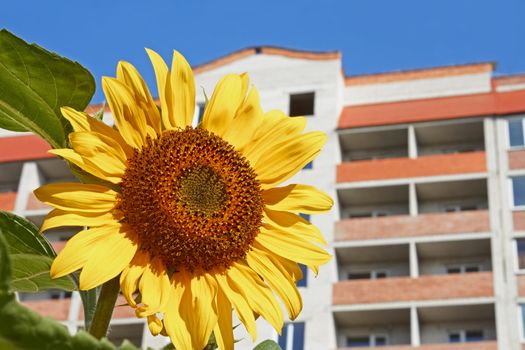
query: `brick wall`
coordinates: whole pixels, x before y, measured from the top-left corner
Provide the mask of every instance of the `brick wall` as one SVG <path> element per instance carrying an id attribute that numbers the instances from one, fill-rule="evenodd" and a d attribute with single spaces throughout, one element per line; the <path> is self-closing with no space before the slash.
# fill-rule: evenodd
<path id="1" fill-rule="evenodd" d="M 11 211 L 14 209 L 17 193 L 15 192 L 2 192 L 4 193 L 0 193 L 0 210 Z"/>
<path id="2" fill-rule="evenodd" d="M 335 223 L 335 241 L 391 238 L 462 233 L 489 232 L 490 230 L 489 216 L 487 210 L 470 211 L 447 213 L 435 213 L 423 214 L 416 216 L 395 216 L 372 218 L 361 218 L 347 219 Z"/>
<path id="3" fill-rule="evenodd" d="M 371 180 L 403 178 L 470 173 L 486 172 L 486 165 L 485 152 L 482 151 L 461 153 L 425 156 L 413 159 L 407 158 L 400 158 L 373 160 L 357 161 L 344 163 L 337 166 L 337 183 Z"/>
<path id="4" fill-rule="evenodd" d="M 493 281 L 492 272 L 478 272 L 476 273 L 446 275 L 433 275 L 421 276 L 417 278 L 401 277 L 372 280 L 359 280 L 338 282 L 333 285 L 333 305 L 357 304 L 380 303 L 419 300 L 431 300 L 488 297 L 493 296 Z"/>
<path id="5" fill-rule="evenodd" d="M 525 168 L 525 150 L 513 150 L 508 152 L 508 163 L 509 169 L 521 169 Z"/>
<path id="6" fill-rule="evenodd" d="M 520 231 L 525 230 L 525 211 L 516 211 L 512 213 L 513 219 L 513 229 L 517 231 Z"/>

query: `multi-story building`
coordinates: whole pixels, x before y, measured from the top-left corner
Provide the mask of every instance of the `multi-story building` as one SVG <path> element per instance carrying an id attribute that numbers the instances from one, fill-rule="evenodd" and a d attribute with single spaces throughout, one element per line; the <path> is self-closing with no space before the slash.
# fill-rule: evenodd
<path id="1" fill-rule="evenodd" d="M 360 76 L 344 76 L 339 52 L 316 53 L 259 46 L 239 51 L 195 68 L 196 84 L 210 94 L 219 77 L 230 72 L 247 72 L 260 91 L 262 105 L 267 109 L 281 109 L 292 115 L 307 115 L 309 130 L 322 130 L 328 134 L 328 141 L 322 153 L 290 182 L 312 183 L 332 195 L 336 203 L 331 213 L 308 217 L 325 235 L 334 258 L 316 278 L 310 270 L 299 284 L 304 300 L 304 310 L 296 321 L 287 323 L 280 337 L 264 322 L 258 321 L 259 339 L 275 338 L 285 350 L 330 350 L 360 347 L 374 347 L 393 350 L 524 350 L 525 343 L 525 76 L 496 76 L 493 63 L 480 63 Z M 48 146 L 33 135 L 1 132 L 0 141 L 0 207 L 25 216 L 39 225 L 49 209 L 36 201 L 31 191 L 43 183 L 73 179 L 64 163 L 46 153 Z M 53 291 L 39 295 L 21 294 L 20 299 L 31 308 L 62 321 L 73 333 L 83 325 L 79 295 Z M 153 338 L 128 307 L 117 307 L 110 337 L 116 341 L 125 337 L 140 345 L 158 347 L 167 342 L 163 338 Z M 74 230 L 55 230 L 47 234 L 58 250 Z M 236 345 L 240 349 L 252 349 L 249 337 L 239 326 L 236 336 L 244 339 Z M 196 124 L 204 103 L 202 89 L 197 89 Z M 111 117 L 108 110 L 104 118 L 111 124 Z"/>

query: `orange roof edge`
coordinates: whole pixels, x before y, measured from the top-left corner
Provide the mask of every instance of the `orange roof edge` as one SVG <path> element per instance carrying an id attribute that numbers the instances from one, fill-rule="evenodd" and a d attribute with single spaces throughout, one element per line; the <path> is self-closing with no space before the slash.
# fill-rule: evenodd
<path id="1" fill-rule="evenodd" d="M 525 83 L 525 73 L 517 73 L 519 74 L 501 75 L 493 78 L 493 81 L 496 86 L 510 85 L 521 84 Z"/>
<path id="2" fill-rule="evenodd" d="M 389 125 L 439 120 L 485 116 L 489 115 L 502 116 L 525 112 L 525 89 L 508 92 L 500 92 L 494 91 L 487 93 L 412 100 L 381 103 L 375 104 L 346 106 L 342 109 L 338 124 L 338 129 L 355 128 L 368 126 Z"/>
<path id="3" fill-rule="evenodd" d="M 217 68 L 245 57 L 261 54 L 285 56 L 285 57 L 314 60 L 330 60 L 341 59 L 342 56 L 340 51 L 309 51 L 292 49 L 272 46 L 259 46 L 253 47 L 246 48 L 236 51 L 203 64 L 195 66 L 193 68 L 194 73 L 202 73 Z"/>
<path id="4" fill-rule="evenodd" d="M 283 56 L 293 58 L 315 60 L 330 60 L 341 59 L 342 55 L 340 51 L 309 51 L 292 49 L 273 46 L 258 46 L 256 47 L 250 47 L 235 51 L 226 55 L 200 65 L 194 66 L 192 68 L 194 73 L 197 74 L 205 72 L 225 65 L 248 56 L 260 54 Z M 92 104 L 86 107 L 85 112 L 90 114 L 98 112 L 102 107 L 102 103 L 97 104 Z M 110 112 L 109 106 L 107 104 L 103 107 L 105 112 Z"/>
<path id="5" fill-rule="evenodd" d="M 496 67 L 496 62 L 480 62 L 478 63 L 472 63 L 457 65 L 453 65 L 416 69 L 387 72 L 373 74 L 350 76 L 345 77 L 345 85 L 348 86 L 374 84 L 421 79 L 446 77 L 453 76 L 472 74 L 487 72 L 493 72 Z"/>

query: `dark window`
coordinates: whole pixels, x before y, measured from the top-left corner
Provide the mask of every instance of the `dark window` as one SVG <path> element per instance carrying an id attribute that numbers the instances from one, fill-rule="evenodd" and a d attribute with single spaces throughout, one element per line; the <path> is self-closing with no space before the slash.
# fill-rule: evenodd
<path id="1" fill-rule="evenodd" d="M 386 346 L 387 344 L 387 342 L 386 337 L 382 336 L 376 336 L 375 339 L 375 346 Z"/>
<path id="2" fill-rule="evenodd" d="M 521 322 L 522 330 L 522 337 L 525 336 L 525 305 L 523 304 L 520 305 L 521 311 L 521 316 L 522 324 Z"/>
<path id="3" fill-rule="evenodd" d="M 313 169 L 313 161 L 312 161 L 308 163 L 303 167 L 303 170 L 309 169 Z"/>
<path id="4" fill-rule="evenodd" d="M 292 350 L 303 350 L 304 348 L 304 342 L 305 326 L 304 322 L 296 322 L 298 323 L 293 323 L 294 334 L 293 335 L 293 343 Z"/>
<path id="5" fill-rule="evenodd" d="M 386 278 L 387 276 L 386 272 L 376 272 L 375 277 L 377 279 Z"/>
<path id="6" fill-rule="evenodd" d="M 460 332 L 451 332 L 450 334 L 449 332 L 448 342 L 451 343 L 457 343 L 461 342 L 461 336 Z"/>
<path id="7" fill-rule="evenodd" d="M 513 201 L 513 205 L 516 206 L 521 206 L 525 205 L 525 176 L 520 176 L 522 177 L 516 177 L 512 178 Z"/>
<path id="8" fill-rule="evenodd" d="M 518 266 L 520 270 L 521 270 L 525 269 L 525 238 L 520 238 L 516 240 L 517 242 Z"/>
<path id="9" fill-rule="evenodd" d="M 315 95 L 312 91 L 311 93 L 291 94 L 290 97 L 290 103 L 289 112 L 290 116 L 310 116 L 314 115 L 314 103 Z"/>
<path id="10" fill-rule="evenodd" d="M 201 123 L 203 116 L 205 108 L 205 104 L 204 103 L 200 103 L 197 105 L 198 109 L 198 124 Z"/>
<path id="11" fill-rule="evenodd" d="M 480 267 L 478 266 L 466 266 L 465 268 L 465 272 L 469 273 L 472 272 L 478 272 L 480 271 Z"/>
<path id="12" fill-rule="evenodd" d="M 291 350 L 304 350 L 304 338 L 305 326 L 304 322 L 296 322 L 298 323 L 285 324 L 282 330 L 282 335 L 278 337 L 278 343 L 282 350 L 290 350 L 287 347 L 288 337 L 290 333 L 293 333 L 292 346 Z"/>
<path id="13" fill-rule="evenodd" d="M 303 275 L 302 279 L 298 280 L 296 285 L 298 286 L 296 287 L 306 287 L 307 285 L 307 281 L 308 271 L 306 266 L 302 264 L 299 264 L 300 267 Z"/>
<path id="14" fill-rule="evenodd" d="M 447 274 L 456 274 L 461 273 L 461 268 L 459 267 L 448 267 L 447 270 Z"/>
<path id="15" fill-rule="evenodd" d="M 524 146 L 524 140 L 523 123 L 523 119 L 514 119 L 508 121 L 509 139 L 509 143 L 511 147 L 517 147 Z"/>
<path id="16" fill-rule="evenodd" d="M 484 339 L 484 335 L 482 330 L 467 330 L 465 333 L 465 341 L 468 342 L 474 342 L 483 341 Z"/>
<path id="17" fill-rule="evenodd" d="M 370 279 L 371 275 L 370 276 L 370 272 L 351 272 L 353 273 L 349 273 L 347 276 L 349 280 L 364 279 Z"/>
<path id="18" fill-rule="evenodd" d="M 311 215 L 307 214 L 300 213 L 299 215 L 304 219 L 309 222 L 310 222 L 310 216 Z"/>
<path id="19" fill-rule="evenodd" d="M 281 349 L 286 350 L 288 330 L 288 324 L 285 324 L 282 329 L 282 333 L 278 338 L 278 343 L 281 348 Z"/>
<path id="20" fill-rule="evenodd" d="M 364 336 L 362 337 L 347 337 L 347 339 L 346 346 L 351 348 L 354 347 L 369 347 L 371 346 L 370 342 L 370 338 L 368 336 Z"/>

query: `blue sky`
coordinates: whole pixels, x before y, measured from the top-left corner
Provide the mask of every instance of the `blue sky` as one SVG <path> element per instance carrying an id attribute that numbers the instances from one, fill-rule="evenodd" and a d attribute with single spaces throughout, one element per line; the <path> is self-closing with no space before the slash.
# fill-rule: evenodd
<path id="1" fill-rule="evenodd" d="M 215 0 L 189 1 L 169 0 L 147 1 L 142 0 L 86 1 L 24 1 L 5 0 L 0 15 L 0 27 L 6 28 L 30 42 L 35 42 L 51 50 L 80 62 L 92 72 L 99 86 L 101 75 L 114 75 L 116 63 L 122 58 L 138 66 L 150 86 L 154 86 L 153 74 L 143 47 L 151 47 L 169 60 L 173 47 L 182 52 L 194 66 L 245 47 L 263 45 L 272 45 L 307 50 L 340 50 L 343 54 L 344 69 L 347 74 L 363 74 L 395 70 L 484 61 L 496 61 L 498 73 L 525 72 L 525 0 L 265 0 Z M 98 89 L 93 102 L 100 102 L 104 97 Z"/>

